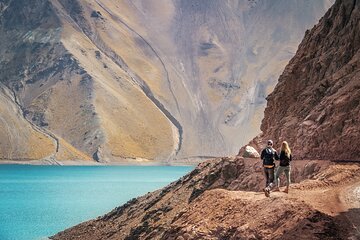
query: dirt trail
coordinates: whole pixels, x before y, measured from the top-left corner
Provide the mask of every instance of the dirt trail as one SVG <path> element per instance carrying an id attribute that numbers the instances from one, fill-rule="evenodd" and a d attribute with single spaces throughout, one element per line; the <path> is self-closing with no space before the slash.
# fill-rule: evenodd
<path id="1" fill-rule="evenodd" d="M 291 199 L 297 199 L 302 201 L 319 211 L 334 217 L 338 217 L 341 222 L 345 223 L 350 223 L 353 229 L 350 239 L 360 239 L 360 165 L 356 164 L 346 165 L 348 164 L 341 165 L 337 164 L 330 167 L 315 180 L 308 180 L 298 184 L 294 184 L 291 188 L 289 194 L 282 192 L 273 192 L 270 197 L 283 197 Z"/>
<path id="2" fill-rule="evenodd" d="M 347 165 L 337 164 L 331 166 L 312 179 L 306 180 L 300 183 L 292 184 L 288 194 L 282 191 L 286 188 L 281 186 L 280 192 L 271 192 L 270 198 L 265 197 L 264 193 L 247 191 L 232 191 L 216 189 L 206 192 L 187 210 L 187 214 L 175 223 L 175 227 L 186 229 L 186 225 L 194 226 L 195 236 L 213 236 L 216 229 L 225 229 L 229 226 L 241 226 L 234 235 L 241 235 L 247 238 L 257 237 L 267 239 L 302 239 L 360 239 L 360 165 L 356 164 Z M 205 203 L 208 208 L 199 210 Z M 253 237 L 250 230 L 257 232 Z M 183 233 L 180 231 L 175 234 Z"/>
<path id="3" fill-rule="evenodd" d="M 360 194 L 360 165 L 353 164 L 349 165 L 343 164 L 345 165 L 335 165 L 331 166 L 314 181 L 305 181 L 299 184 L 295 184 L 293 187 L 294 189 L 290 196 L 292 195 L 306 202 L 310 205 L 322 212 L 326 213 L 330 215 L 334 215 L 352 208 L 359 208 L 360 206 L 359 198 Z"/>

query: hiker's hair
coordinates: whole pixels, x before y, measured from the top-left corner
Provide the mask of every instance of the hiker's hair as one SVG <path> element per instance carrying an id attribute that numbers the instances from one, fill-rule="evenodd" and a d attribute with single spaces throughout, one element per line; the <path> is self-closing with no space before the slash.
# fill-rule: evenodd
<path id="1" fill-rule="evenodd" d="M 283 141 L 281 147 L 281 151 L 284 151 L 286 156 L 289 157 L 290 157 L 291 153 L 291 150 L 287 142 L 285 141 Z"/>

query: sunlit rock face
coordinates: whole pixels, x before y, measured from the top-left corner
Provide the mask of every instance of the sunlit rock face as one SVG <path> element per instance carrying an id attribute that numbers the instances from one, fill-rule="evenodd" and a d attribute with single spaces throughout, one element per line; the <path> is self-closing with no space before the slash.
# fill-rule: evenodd
<path id="1" fill-rule="evenodd" d="M 13 94 L 19 106 L 20 114 L 16 117 L 8 117 L 4 121 L 21 121 L 38 134 L 42 134 L 45 140 L 57 146 L 39 157 L 51 156 L 57 159 L 93 159 L 99 161 L 162 161 L 203 156 L 216 156 L 233 154 L 243 145 L 260 132 L 260 123 L 266 103 L 265 98 L 273 89 L 281 72 L 295 52 L 306 29 L 311 28 L 331 5 L 334 1 L 204 1 L 154 1 L 112 1 L 107 0 L 89 1 L 82 0 L 20 1 L 0 2 L 0 75 L 1 87 Z M 24 138 L 21 128 L 17 128 L 14 138 Z M 0 130 L 0 139 L 8 139 L 7 134 Z"/>
<path id="2" fill-rule="evenodd" d="M 360 64 L 360 2 L 353 0 L 337 1 L 314 28 L 307 32 L 296 54 L 289 63 L 280 77 L 273 93 L 269 95 L 265 115 L 261 127 L 263 134 L 253 140 L 251 144 L 259 147 L 266 139 L 273 138 L 275 146 L 280 147 L 281 141 L 287 140 L 292 148 L 294 157 L 302 159 L 359 160 L 360 150 L 359 146 L 360 112 L 360 76 L 359 72 Z"/>

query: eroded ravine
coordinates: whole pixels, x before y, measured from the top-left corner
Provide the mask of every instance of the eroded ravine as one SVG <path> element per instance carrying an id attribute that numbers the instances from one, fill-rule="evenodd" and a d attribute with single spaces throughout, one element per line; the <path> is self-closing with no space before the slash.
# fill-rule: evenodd
<path id="1" fill-rule="evenodd" d="M 133 28 L 130 26 L 119 17 L 112 12 L 112 11 L 97 0 L 96 1 L 96 3 L 105 11 L 110 15 L 113 20 L 120 23 L 133 33 L 140 38 L 151 51 L 161 64 L 166 76 L 166 79 L 168 84 L 169 90 L 175 102 L 176 107 L 179 114 L 180 114 L 180 108 L 176 97 L 170 80 L 169 73 L 163 60 L 153 46 L 139 33 Z"/>
<path id="2" fill-rule="evenodd" d="M 124 59 L 120 56 L 114 51 L 104 42 L 96 31 L 91 28 L 87 22 L 80 13 L 68 12 L 66 8 L 62 2 L 59 2 L 64 8 L 67 12 L 61 11 L 68 16 L 65 17 L 70 20 L 102 53 L 110 59 L 118 66 L 125 71 L 136 86 L 138 86 L 149 100 L 159 109 L 177 130 L 177 139 L 174 139 L 174 148 L 172 152 L 165 161 L 169 161 L 176 156 L 179 152 L 181 148 L 183 139 L 183 128 L 179 121 L 173 115 L 155 95 L 152 91 L 148 84 L 137 74 L 128 66 Z M 163 63 L 159 56 L 152 47 L 148 44 L 146 40 L 124 23 L 120 20 L 119 20 L 128 30 L 135 34 L 146 42 L 149 47 L 159 59 L 159 61 Z M 168 78 L 168 73 L 164 65 L 163 65 L 166 76 L 170 86 L 170 82 Z M 176 99 L 171 89 L 171 92 L 178 107 Z"/>
<path id="3" fill-rule="evenodd" d="M 46 129 L 38 126 L 31 121 L 27 119 L 25 113 L 24 109 L 20 103 L 19 102 L 15 92 L 14 91 L 3 84 L 0 85 L 6 92 L 6 90 L 13 96 L 8 96 L 11 97 L 14 103 L 19 110 L 24 120 L 28 123 L 29 123 L 32 129 L 37 132 L 44 135 L 53 141 L 54 143 L 55 148 L 52 154 L 44 158 L 45 159 L 50 159 L 53 161 L 55 161 L 55 155 L 59 152 L 60 142 L 59 144 L 59 139 L 52 133 Z"/>

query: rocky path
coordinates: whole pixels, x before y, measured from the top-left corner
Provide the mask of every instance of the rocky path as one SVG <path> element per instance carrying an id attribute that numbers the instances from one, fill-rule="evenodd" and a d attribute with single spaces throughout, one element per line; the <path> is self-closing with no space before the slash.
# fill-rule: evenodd
<path id="1" fill-rule="evenodd" d="M 281 192 L 276 192 L 271 195 L 274 197 L 285 197 L 291 199 L 297 199 L 302 201 L 319 211 L 338 219 L 345 227 L 349 227 L 349 239 L 360 239 L 360 165 L 356 164 L 346 165 L 336 165 L 332 166 L 314 181 L 305 181 L 299 184 L 295 184 L 289 194 Z"/>
<path id="2" fill-rule="evenodd" d="M 234 228 L 234 233 L 229 235 L 229 239 L 237 239 L 231 237 L 240 235 L 248 239 L 294 239 L 295 235 L 297 239 L 360 239 L 360 164 L 345 165 L 337 164 L 330 167 L 320 174 L 314 179 L 291 185 L 290 192 L 286 194 L 283 186 L 280 192 L 272 192 L 270 198 L 265 197 L 262 192 L 240 191 L 230 191 L 217 189 L 206 192 L 199 198 L 172 227 L 182 229 L 168 236 L 172 237 L 178 234 L 189 234 L 193 237 L 202 237 L 206 239 L 212 239 L 216 236 L 222 236 L 221 231 L 225 231 L 225 229 Z M 206 210 L 200 207 L 207 205 Z"/>

